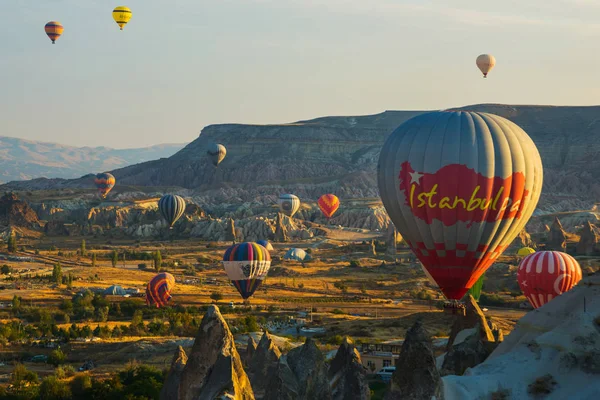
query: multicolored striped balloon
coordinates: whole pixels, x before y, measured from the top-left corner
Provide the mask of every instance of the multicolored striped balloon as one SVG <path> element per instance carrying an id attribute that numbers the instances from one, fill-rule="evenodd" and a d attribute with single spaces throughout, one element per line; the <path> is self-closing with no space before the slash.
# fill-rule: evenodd
<path id="1" fill-rule="evenodd" d="M 95 184 L 102 198 L 106 198 L 107 195 L 115 185 L 116 181 L 114 176 L 109 173 L 98 173 L 95 178 Z"/>
<path id="2" fill-rule="evenodd" d="M 181 196 L 168 194 L 165 195 L 159 200 L 158 205 L 160 211 L 162 215 L 169 225 L 171 230 L 175 223 L 183 214 L 185 212 L 186 204 L 185 200 Z"/>
<path id="3" fill-rule="evenodd" d="M 248 299 L 260 286 L 267 275 L 270 268 L 271 262 L 270 254 L 266 248 L 254 242 L 244 242 L 230 247 L 225 251 L 223 259 L 223 266 L 229 278 L 244 299 Z"/>
<path id="4" fill-rule="evenodd" d="M 54 21 L 49 21 L 45 26 L 45 31 L 47 35 L 51 40 L 53 45 L 55 42 L 62 34 L 64 30 L 64 28 L 60 22 Z"/>
<path id="5" fill-rule="evenodd" d="M 571 290 L 582 278 L 582 271 L 578 262 L 571 256 L 565 253 L 556 251 L 540 251 L 525 257 L 521 262 L 517 274 L 518 283 L 521 289 L 533 307 L 538 308 L 565 292 Z"/>
<path id="6" fill-rule="evenodd" d="M 340 204 L 338 197 L 332 194 L 326 194 L 321 196 L 318 200 L 318 205 L 320 209 L 327 219 L 331 218 L 339 208 Z"/>
<path id="7" fill-rule="evenodd" d="M 150 305 L 154 305 L 158 308 L 166 305 L 171 298 L 171 291 L 175 285 L 175 278 L 169 273 L 164 272 L 156 275 L 148 284 L 146 290 L 146 304 Z"/>

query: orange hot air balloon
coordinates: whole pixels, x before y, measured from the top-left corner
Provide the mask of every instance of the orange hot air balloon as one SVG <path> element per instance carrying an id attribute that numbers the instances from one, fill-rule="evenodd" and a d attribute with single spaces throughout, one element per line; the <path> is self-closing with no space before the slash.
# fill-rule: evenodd
<path id="1" fill-rule="evenodd" d="M 47 35 L 51 40 L 53 45 L 55 42 L 62 34 L 64 30 L 64 27 L 59 23 L 61 22 L 53 21 L 49 21 L 45 26 L 45 31 Z"/>
<path id="2" fill-rule="evenodd" d="M 328 220 L 331 218 L 339 208 L 340 204 L 338 197 L 332 194 L 326 194 L 321 196 L 318 200 L 318 205 L 320 209 Z"/>

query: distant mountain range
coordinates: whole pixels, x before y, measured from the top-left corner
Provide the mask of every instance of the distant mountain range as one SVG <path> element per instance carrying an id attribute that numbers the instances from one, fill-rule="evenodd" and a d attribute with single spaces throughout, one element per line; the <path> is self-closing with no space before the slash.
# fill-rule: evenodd
<path id="1" fill-rule="evenodd" d="M 132 165 L 112 171 L 122 189 L 131 186 L 179 190 L 195 196 L 205 205 L 247 202 L 275 203 L 279 193 L 294 193 L 306 200 L 316 200 L 321 193 L 333 193 L 344 199 L 378 197 L 376 171 L 379 154 L 385 139 L 401 123 L 426 111 L 387 111 L 376 115 L 336 117 L 326 117 L 286 124 L 264 125 L 222 124 L 205 127 L 198 138 L 170 157 Z M 577 107 L 522 105 L 482 104 L 463 107 L 459 109 L 492 113 L 511 120 L 523 128 L 535 142 L 541 154 L 544 167 L 544 185 L 540 206 L 545 210 L 561 211 L 589 207 L 600 198 L 600 106 Z M 70 180 L 51 180 L 43 179 L 4 185 L 3 190 L 28 190 L 62 188 L 93 188 L 90 178 Z M 214 142 L 224 144 L 228 150 L 225 160 L 215 169 L 206 154 L 207 147 Z"/>
<path id="2" fill-rule="evenodd" d="M 109 171 L 129 165 L 171 156 L 182 148 L 185 144 L 162 144 L 144 148 L 122 149 L 114 149 L 106 147 L 76 147 L 58 144 L 26 140 L 17 138 L 0 136 L 0 182 L 8 182 L 18 180 L 26 180 L 43 177 L 52 178 L 78 178 L 85 174 Z"/>

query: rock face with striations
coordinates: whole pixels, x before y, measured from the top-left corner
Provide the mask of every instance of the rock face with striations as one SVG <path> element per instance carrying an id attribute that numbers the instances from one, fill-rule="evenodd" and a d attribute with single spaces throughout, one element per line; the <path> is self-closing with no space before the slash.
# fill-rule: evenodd
<path id="1" fill-rule="evenodd" d="M 298 400 L 309 400 L 314 399 L 327 400 L 331 399 L 331 392 L 327 376 L 327 367 L 325 363 L 325 359 L 322 353 L 311 338 L 307 338 L 305 342 L 302 346 L 290 350 L 287 356 L 287 362 L 295 376 L 299 387 Z"/>
<path id="2" fill-rule="evenodd" d="M 436 367 L 436 361 L 433 353 L 431 340 L 423 327 L 421 321 L 417 321 L 407 332 L 401 351 L 400 355 L 396 363 L 396 369 L 392 376 L 390 388 L 385 398 L 387 400 L 430 400 L 434 397 L 440 400 L 442 387 L 440 375 Z"/>
<path id="3" fill-rule="evenodd" d="M 443 361 L 440 371 L 440 375 L 461 375 L 468 369 L 482 363 L 503 340 L 503 333 L 495 324 L 487 320 L 485 316 L 472 296 L 469 295 L 466 302 L 466 310 L 465 317 L 456 319 L 452 327 L 449 338 L 447 348 L 447 352 L 443 357 Z"/>
<path id="4" fill-rule="evenodd" d="M 360 355 L 351 339 L 346 337 L 340 346 L 335 357 L 331 362 L 328 374 L 333 400 L 343 400 L 347 399 L 360 400 L 366 400 L 370 399 L 370 390 L 366 380 L 367 370 L 362 364 Z"/>
<path id="5" fill-rule="evenodd" d="M 567 236 L 558 217 L 555 217 L 554 221 L 550 228 L 548 235 L 548 241 L 545 248 L 547 250 L 561 251 L 564 252 L 566 251 L 566 240 Z"/>
<path id="6" fill-rule="evenodd" d="M 269 333 L 265 331 L 254 353 L 248 369 L 250 381 L 252 383 L 252 387 L 257 396 L 260 397 L 263 395 L 270 377 L 277 369 L 277 365 L 281 356 L 281 353 L 279 349 L 275 344 Z"/>
<path id="7" fill-rule="evenodd" d="M 182 347 L 178 346 L 173 358 L 170 369 L 160 394 L 160 400 L 180 400 L 180 388 L 179 386 L 182 374 L 188 359 L 187 355 Z"/>
<path id="8" fill-rule="evenodd" d="M 246 350 L 243 358 L 244 364 L 247 368 L 249 366 L 256 350 L 257 346 L 256 342 L 252 336 L 249 336 L 248 339 Z"/>
<path id="9" fill-rule="evenodd" d="M 172 382 L 168 382 L 171 387 L 176 386 L 179 391 L 179 400 L 208 400 L 224 398 L 239 400 L 254 400 L 254 394 L 248 378 L 243 368 L 241 359 L 236 349 L 233 337 L 225 321 L 216 306 L 210 305 L 203 319 L 187 362 L 181 373 L 178 386 Z"/>
<path id="10" fill-rule="evenodd" d="M 0 197 L 0 226 L 9 226 L 29 228 L 39 228 L 39 223 L 38 216 L 28 203 L 19 199 L 15 193 L 6 193 L 4 196 Z"/>
<path id="11" fill-rule="evenodd" d="M 576 247 L 576 251 L 578 255 L 586 255 L 588 256 L 593 254 L 597 251 L 598 247 L 599 237 L 594 227 L 588 220 L 579 233 L 580 239 Z"/>
<path id="12" fill-rule="evenodd" d="M 277 242 L 286 242 L 289 240 L 287 234 L 287 230 L 282 221 L 283 217 L 281 213 L 277 214 L 276 224 L 276 228 L 274 236 L 274 241 Z"/>

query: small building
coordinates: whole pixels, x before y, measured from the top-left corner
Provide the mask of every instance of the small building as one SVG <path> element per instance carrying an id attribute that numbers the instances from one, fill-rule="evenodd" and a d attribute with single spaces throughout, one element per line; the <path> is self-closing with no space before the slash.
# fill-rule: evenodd
<path id="1" fill-rule="evenodd" d="M 367 343 L 362 345 L 361 352 L 361 357 L 362 363 L 369 371 L 374 373 L 385 367 L 395 366 L 397 360 L 401 351 L 402 344 Z"/>

